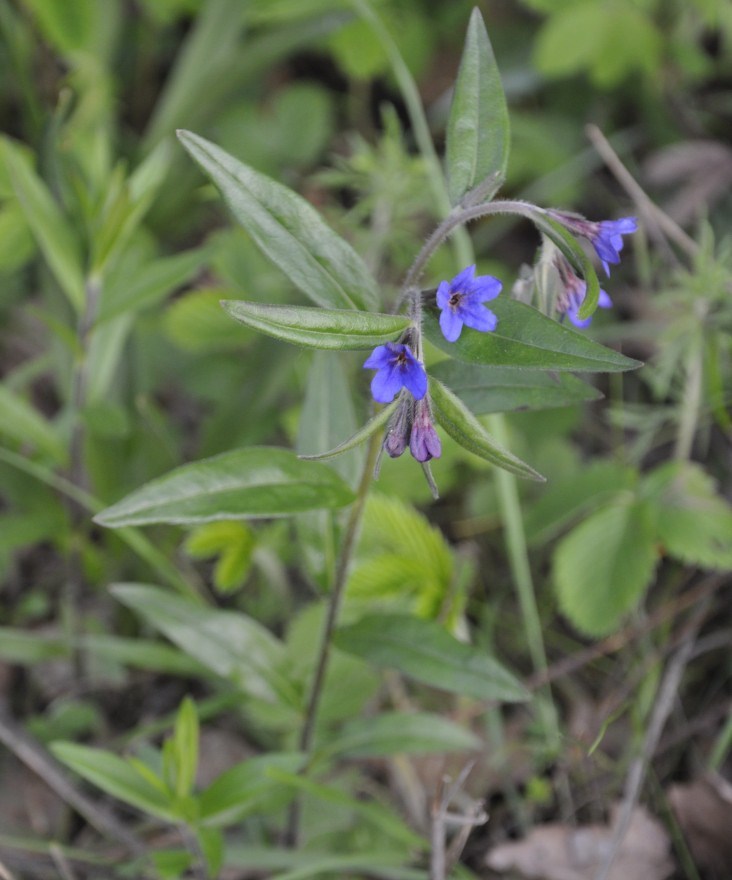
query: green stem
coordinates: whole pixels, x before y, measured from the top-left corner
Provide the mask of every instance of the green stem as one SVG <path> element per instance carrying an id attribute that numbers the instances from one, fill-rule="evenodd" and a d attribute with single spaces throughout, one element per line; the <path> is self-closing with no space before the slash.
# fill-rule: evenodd
<path id="1" fill-rule="evenodd" d="M 419 149 L 427 164 L 430 182 L 437 210 L 446 218 L 430 240 L 425 245 L 409 271 L 404 287 L 407 291 L 414 284 L 435 248 L 455 229 L 455 249 L 459 265 L 464 267 L 474 262 L 472 243 L 465 229 L 457 225 L 489 212 L 486 206 L 476 206 L 453 212 L 440 162 L 436 152 L 417 87 L 395 43 L 367 0 L 351 0 L 352 4 L 373 29 L 386 53 L 406 106 Z M 527 543 L 521 512 L 516 478 L 508 472 L 497 470 L 496 477 L 510 567 L 519 598 L 525 635 L 535 672 L 541 675 L 547 670 L 546 655 L 534 587 L 529 564 Z M 556 710 L 548 686 L 546 708 L 541 708 L 545 728 L 552 747 L 559 743 L 559 730 Z M 490 429 L 500 443 L 507 434 L 506 420 L 500 413 L 490 417 Z M 503 204 L 526 210 L 527 206 L 516 202 Z"/>
<path id="2" fill-rule="evenodd" d="M 518 595 L 524 631 L 535 674 L 543 678 L 548 666 L 539 611 L 529 562 L 527 546 L 516 476 L 498 468 L 496 475 L 499 501 L 511 571 Z M 548 741 L 547 745 L 550 752 L 555 753 L 559 746 L 560 737 L 558 717 L 549 685 L 543 688 L 545 699 L 539 701 L 538 708 Z M 506 421 L 502 414 L 493 414 L 487 418 L 488 429 L 499 444 L 507 448 L 510 442 Z"/>
<path id="3" fill-rule="evenodd" d="M 312 750 L 319 708 L 321 704 L 332 645 L 332 640 L 344 594 L 349 570 L 359 533 L 376 461 L 382 442 L 381 432 L 371 436 L 355 500 L 350 510 L 341 546 L 333 587 L 321 635 L 316 667 L 298 745 L 299 750 L 309 757 Z M 291 846 L 297 846 L 299 841 L 300 819 L 300 808 L 297 800 L 291 808 L 286 835 L 286 842 Z"/>

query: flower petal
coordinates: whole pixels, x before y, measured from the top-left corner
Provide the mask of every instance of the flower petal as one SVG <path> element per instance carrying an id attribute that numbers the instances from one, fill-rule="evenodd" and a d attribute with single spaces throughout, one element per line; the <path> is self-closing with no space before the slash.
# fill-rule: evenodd
<path id="1" fill-rule="evenodd" d="M 400 383 L 410 391 L 416 400 L 422 399 L 426 394 L 428 385 L 426 372 L 420 362 L 413 358 L 410 362 L 401 369 L 401 374 Z"/>
<path id="2" fill-rule="evenodd" d="M 405 383 L 403 381 L 402 371 L 395 365 L 391 365 L 378 370 L 374 376 L 371 383 L 371 390 L 374 400 L 380 403 L 390 403 Z"/>
<path id="3" fill-rule="evenodd" d="M 467 326 L 482 332 L 491 332 L 495 330 L 498 322 L 497 316 L 489 309 L 481 305 L 462 307 L 458 312 L 458 316 L 462 321 Z"/>
<path id="4" fill-rule="evenodd" d="M 460 292 L 467 291 L 471 286 L 473 282 L 473 277 L 475 273 L 475 263 L 465 268 L 453 278 L 449 285 L 451 292 Z"/>
<path id="5" fill-rule="evenodd" d="M 495 277 L 488 275 L 475 277 L 470 294 L 470 299 L 479 302 L 486 302 L 495 298 L 500 294 L 502 287 L 502 283 Z"/>
<path id="6" fill-rule="evenodd" d="M 363 367 L 367 369 L 381 369 L 387 366 L 394 361 L 396 353 L 389 349 L 388 345 L 382 345 L 376 347 L 364 363 Z"/>
<path id="7" fill-rule="evenodd" d="M 602 308 L 611 308 L 613 304 L 611 298 L 604 289 L 600 289 L 598 300 L 598 306 Z"/>
<path id="8" fill-rule="evenodd" d="M 450 285 L 445 281 L 441 281 L 438 287 L 436 295 L 437 304 L 440 309 L 444 309 L 449 307 L 450 289 Z"/>
<path id="9" fill-rule="evenodd" d="M 439 319 L 440 327 L 444 336 L 447 341 L 452 342 L 456 341 L 459 337 L 462 330 L 463 322 L 456 312 L 448 307 L 442 311 Z"/>

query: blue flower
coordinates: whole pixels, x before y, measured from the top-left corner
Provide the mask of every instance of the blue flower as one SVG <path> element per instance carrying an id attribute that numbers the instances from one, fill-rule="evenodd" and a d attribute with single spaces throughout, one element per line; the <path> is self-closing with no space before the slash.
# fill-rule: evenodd
<path id="1" fill-rule="evenodd" d="M 587 287 L 586 283 L 574 273 L 569 263 L 562 255 L 556 259 L 556 266 L 563 289 L 557 298 L 556 306 L 561 315 L 566 315 L 572 324 L 579 328 L 584 328 L 590 325 L 592 321 L 592 316 L 582 320 L 578 316 L 578 312 L 585 298 Z M 601 289 L 598 298 L 598 306 L 602 308 L 612 308 L 612 300 L 605 290 Z"/>
<path id="2" fill-rule="evenodd" d="M 628 217 L 613 221 L 604 221 L 597 224 L 598 229 L 594 236 L 589 238 L 600 260 L 608 277 L 610 272 L 608 263 L 616 264 L 620 262 L 620 253 L 624 244 L 622 236 L 637 231 L 637 220 L 633 217 Z"/>
<path id="3" fill-rule="evenodd" d="M 376 348 L 363 364 L 364 368 L 377 370 L 371 382 L 372 397 L 379 403 L 390 403 L 403 386 L 418 400 L 424 397 L 427 391 L 427 377 L 423 366 L 415 357 L 406 344 L 389 342 Z"/>
<path id="4" fill-rule="evenodd" d="M 383 443 L 383 448 L 391 458 L 396 458 L 402 455 L 409 444 L 413 415 L 414 400 L 406 396 L 402 396 L 397 409 L 390 422 Z"/>
<path id="5" fill-rule="evenodd" d="M 610 275 L 609 264 L 616 264 L 620 262 L 620 253 L 624 244 L 622 236 L 637 231 L 638 226 L 636 218 L 630 217 L 598 222 L 591 222 L 580 216 L 558 211 L 547 211 L 549 215 L 563 224 L 568 230 L 589 240 L 597 254 L 607 275 Z"/>
<path id="6" fill-rule="evenodd" d="M 425 462 L 441 456 L 441 442 L 432 422 L 431 412 L 428 398 L 416 402 L 414 419 L 409 443 L 412 456 L 419 462 Z"/>
<path id="7" fill-rule="evenodd" d="M 451 282 L 442 281 L 437 290 L 437 305 L 441 309 L 440 326 L 447 341 L 454 342 L 459 338 L 464 324 L 480 331 L 489 332 L 495 330 L 498 322 L 497 316 L 481 304 L 497 297 L 503 286 L 498 279 L 488 275 L 474 277 L 475 265 L 471 265 L 462 271 Z"/>

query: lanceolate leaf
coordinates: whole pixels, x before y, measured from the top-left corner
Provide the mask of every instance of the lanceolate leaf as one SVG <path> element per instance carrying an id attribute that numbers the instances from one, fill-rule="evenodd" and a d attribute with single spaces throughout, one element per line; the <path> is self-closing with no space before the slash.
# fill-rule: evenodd
<path id="1" fill-rule="evenodd" d="M 615 372 L 638 368 L 641 363 L 597 343 L 576 331 L 567 328 L 547 317 L 534 308 L 501 295 L 489 305 L 499 320 L 496 330 L 486 334 L 464 326 L 460 339 L 453 343 L 445 341 L 434 312 L 428 310 L 425 314 L 424 325 L 427 338 L 439 348 L 458 360 L 476 364 L 565 371 L 590 372 Z"/>
<path id="2" fill-rule="evenodd" d="M 227 313 L 240 322 L 275 338 L 309 348 L 332 350 L 350 350 L 369 349 L 382 343 L 396 339 L 410 324 L 409 319 L 405 317 L 351 310 L 338 310 L 321 308 L 272 305 L 242 301 L 225 300 L 220 303 Z"/>
<path id="3" fill-rule="evenodd" d="M 480 747 L 480 740 L 468 730 L 438 715 L 427 713 L 384 712 L 371 718 L 360 718 L 346 724 L 336 740 L 326 746 L 327 753 L 350 758 L 384 756 L 400 753 L 425 753 L 472 750 Z"/>
<path id="4" fill-rule="evenodd" d="M 529 698 L 528 692 L 516 678 L 483 651 L 457 640 L 436 622 L 401 614 L 376 614 L 365 617 L 354 624 L 340 628 L 336 633 L 335 644 L 342 650 L 353 654 L 379 666 L 393 668 L 412 678 L 438 688 L 482 700 L 523 701 Z"/>
<path id="5" fill-rule="evenodd" d="M 308 296 L 318 305 L 327 308 L 343 308 L 372 309 L 378 301 L 376 284 L 365 265 L 349 244 L 333 232 L 310 204 L 288 188 L 255 171 L 212 143 L 188 131 L 179 131 L 178 136 L 184 147 L 218 187 L 235 217 L 251 236 L 260 249 Z"/>
<path id="6" fill-rule="evenodd" d="M 313 509 L 341 507 L 353 501 L 353 494 L 345 482 L 331 469 L 319 463 L 300 461 L 294 453 L 283 449 L 253 447 L 224 453 L 215 457 L 184 465 L 145 485 L 95 517 L 96 522 L 111 528 L 156 523 L 191 524 L 218 520 L 285 516 Z"/>
<path id="7" fill-rule="evenodd" d="M 172 797 L 167 797 L 132 765 L 112 752 L 70 742 L 56 742 L 51 745 L 51 750 L 58 759 L 82 777 L 107 793 L 143 811 L 169 821 L 176 821 L 179 817 L 176 813 Z"/>
<path id="8" fill-rule="evenodd" d="M 457 204 L 466 193 L 480 184 L 491 175 L 497 174 L 498 186 L 505 174 L 509 149 L 509 121 L 506 103 L 499 72 L 482 17 L 478 9 L 474 9 L 470 21 L 453 97 L 447 129 L 446 156 L 449 194 L 452 203 Z"/>
<path id="9" fill-rule="evenodd" d="M 375 433 L 385 428 L 392 414 L 398 406 L 399 402 L 398 398 L 386 406 L 353 435 L 342 443 L 330 450 L 317 454 L 298 456 L 304 460 L 326 460 L 342 454 L 354 448 L 364 442 Z"/>
<path id="10" fill-rule="evenodd" d="M 547 373 L 543 371 L 467 364 L 452 360 L 446 360 L 430 368 L 430 374 L 440 379 L 476 414 L 511 411 L 537 410 L 565 406 L 602 398 L 599 390 L 570 374 L 562 373 Z"/>
<path id="11" fill-rule="evenodd" d="M 8 137 L 0 140 L 0 156 L 5 162 L 12 187 L 28 224 L 58 283 L 78 313 L 82 310 L 85 298 L 84 272 L 79 242 L 74 236 L 73 227 L 69 224 L 41 179 L 32 168 L 19 148 Z"/>
<path id="12" fill-rule="evenodd" d="M 438 422 L 450 436 L 464 448 L 495 465 L 521 477 L 542 481 L 545 479 L 531 467 L 495 442 L 471 411 L 446 387 L 433 377 L 430 381 L 430 390 L 435 416 Z"/>
<path id="13" fill-rule="evenodd" d="M 143 584 L 115 584 L 110 588 L 113 595 L 162 633 L 182 650 L 219 676 L 229 679 L 238 688 L 249 695 L 271 702 L 279 702 L 287 706 L 298 705 L 299 695 L 288 674 L 285 650 L 281 642 L 257 621 L 241 613 L 208 608 L 171 594 L 162 589 Z"/>

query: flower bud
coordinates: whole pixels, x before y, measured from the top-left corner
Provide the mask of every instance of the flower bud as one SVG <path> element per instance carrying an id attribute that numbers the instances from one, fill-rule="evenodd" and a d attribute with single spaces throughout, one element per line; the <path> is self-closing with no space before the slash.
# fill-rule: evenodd
<path id="1" fill-rule="evenodd" d="M 425 462 L 441 456 L 441 443 L 433 424 L 430 404 L 427 397 L 415 403 L 415 411 L 409 444 L 412 456 L 418 461 Z"/>
<path id="2" fill-rule="evenodd" d="M 394 415 L 391 420 L 383 444 L 383 448 L 391 458 L 397 458 L 403 454 L 409 442 L 412 420 L 413 401 L 408 396 L 403 396 Z"/>

